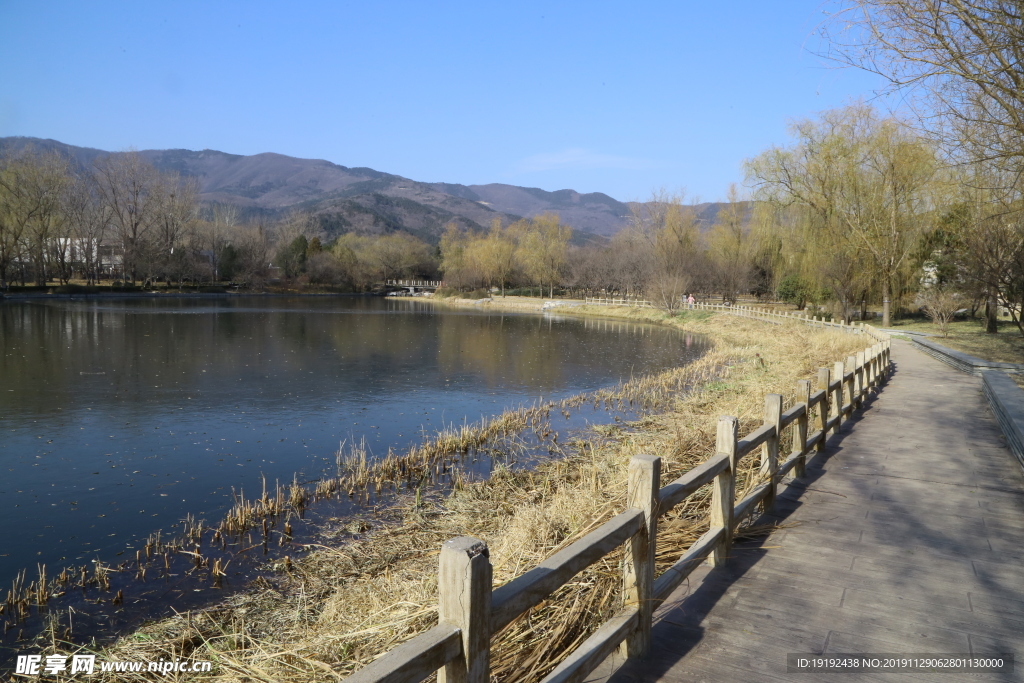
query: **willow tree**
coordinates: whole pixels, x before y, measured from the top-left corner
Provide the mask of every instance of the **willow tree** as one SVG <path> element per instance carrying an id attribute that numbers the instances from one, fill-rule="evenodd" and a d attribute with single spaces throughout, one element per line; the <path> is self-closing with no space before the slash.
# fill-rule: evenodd
<path id="1" fill-rule="evenodd" d="M 471 236 L 466 247 L 467 260 L 473 264 L 473 268 L 490 288 L 496 284 L 501 288 L 502 297 L 505 293 L 505 288 L 516 268 L 516 236 L 520 231 L 515 228 L 503 228 L 500 217 L 492 220 L 489 233 Z"/>
<path id="2" fill-rule="evenodd" d="M 628 231 L 615 246 L 624 246 L 631 251 L 630 257 L 615 259 L 630 275 L 623 279 L 636 281 L 642 288 L 646 296 L 658 305 L 670 312 L 681 306 L 684 298 L 703 275 L 698 219 L 693 205 L 683 204 L 683 193 L 671 194 L 662 190 L 654 193 L 648 201 L 631 203 Z"/>
<path id="3" fill-rule="evenodd" d="M 448 285 L 457 289 L 461 288 L 472 279 L 471 266 L 467 253 L 468 236 L 458 225 L 454 220 L 445 225 L 445 229 L 440 240 L 440 268 Z"/>
<path id="4" fill-rule="evenodd" d="M 880 289 L 883 302 L 883 325 L 890 325 L 892 288 L 901 269 L 907 268 L 923 227 L 932 216 L 931 194 L 935 183 L 937 166 L 933 147 L 895 118 L 880 118 L 870 106 L 857 104 L 823 113 L 818 120 L 798 122 L 791 128 L 796 143 L 786 148 L 773 147 L 747 163 L 748 178 L 755 184 L 758 198 L 786 206 L 801 206 L 812 215 L 815 228 L 807 237 L 823 243 L 819 248 L 844 250 L 850 257 L 863 259 L 872 282 Z"/>
<path id="5" fill-rule="evenodd" d="M 824 27 L 829 58 L 864 69 L 887 79 L 889 91 L 912 104 L 919 114 L 921 126 L 931 133 L 960 169 L 968 165 L 980 166 L 986 182 L 970 186 L 970 194 L 996 194 L 982 203 L 969 199 L 972 217 L 966 236 L 972 247 L 964 253 L 971 268 L 983 267 L 982 278 L 987 290 L 988 332 L 997 332 L 995 312 L 1000 299 L 1009 304 L 1023 298 L 1017 283 L 1024 279 L 1023 257 L 1016 246 L 1024 242 L 1024 73 L 1024 8 L 1018 0 L 840 0 L 839 9 Z"/>
<path id="6" fill-rule="evenodd" d="M 567 259 L 568 244 L 572 234 L 572 228 L 560 222 L 558 215 L 553 213 L 545 213 L 532 219 L 527 226 L 523 226 L 517 236 L 516 258 L 525 276 L 530 280 L 539 284 L 542 290 L 544 285 L 549 286 L 549 295 L 553 297 L 553 289 L 562 275 Z"/>
<path id="7" fill-rule="evenodd" d="M 726 204 L 719 210 L 714 224 L 707 237 L 710 259 L 718 288 L 724 301 L 734 303 L 739 293 L 746 290 L 750 281 L 751 267 L 751 243 L 745 214 L 746 206 L 740 199 L 736 186 L 730 185 Z"/>

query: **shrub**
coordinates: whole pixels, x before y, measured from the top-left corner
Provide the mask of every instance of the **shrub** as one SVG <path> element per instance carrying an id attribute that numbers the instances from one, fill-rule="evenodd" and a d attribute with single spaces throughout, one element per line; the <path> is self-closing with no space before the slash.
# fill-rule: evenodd
<path id="1" fill-rule="evenodd" d="M 804 309 L 808 301 L 813 298 L 813 286 L 798 275 L 791 275 L 786 277 L 780 282 L 777 293 L 778 297 L 785 302 L 796 306 L 798 310 Z"/>
<path id="2" fill-rule="evenodd" d="M 962 302 L 961 295 L 957 292 L 936 286 L 923 290 L 918 293 L 915 303 L 929 318 L 936 326 L 944 338 L 948 336 L 949 326 L 957 311 L 961 308 Z"/>

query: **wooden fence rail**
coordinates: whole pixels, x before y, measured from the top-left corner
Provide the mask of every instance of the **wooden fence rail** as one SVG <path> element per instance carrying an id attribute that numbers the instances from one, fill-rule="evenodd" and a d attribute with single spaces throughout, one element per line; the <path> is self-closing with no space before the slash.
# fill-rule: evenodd
<path id="1" fill-rule="evenodd" d="M 661 487 L 661 458 L 643 455 L 630 460 L 627 476 L 627 509 L 524 574 L 493 590 L 488 546 L 477 538 L 461 537 L 444 542 L 439 558 L 439 625 L 397 647 L 345 679 L 349 683 L 417 683 L 436 671 L 441 683 L 488 683 L 490 640 L 497 633 L 585 569 L 628 542 L 623 571 L 624 607 L 571 653 L 542 683 L 580 682 L 620 645 L 628 658 L 642 657 L 649 649 L 653 611 L 706 559 L 716 567 L 726 561 L 736 527 L 757 509 L 770 510 L 780 479 L 791 471 L 801 477 L 809 454 L 823 450 L 826 440 L 888 375 L 890 364 L 890 337 L 867 325 L 851 326 L 742 307 L 721 307 L 729 312 L 760 319 L 787 318 L 868 335 L 875 342 L 863 351 L 817 373 L 818 389 L 812 392 L 810 381 L 801 380 L 795 390 L 799 402 L 784 412 L 782 395 L 767 395 L 763 425 L 740 439 L 737 418 L 723 415 L 718 422 L 715 456 Z M 709 483 L 712 487 L 711 528 L 685 551 L 670 568 L 655 577 L 655 559 L 658 519 Z M 735 477 L 740 461 L 760 448 L 760 484 L 741 500 L 735 501 Z M 780 444 L 787 429 L 792 433 L 793 450 L 780 461 Z M 716 310 L 717 304 L 700 304 L 701 308 Z"/>
<path id="2" fill-rule="evenodd" d="M 436 288 L 443 286 L 443 281 L 415 280 L 386 280 L 385 284 L 389 286 L 408 287 L 413 287 Z"/>
<path id="3" fill-rule="evenodd" d="M 650 301 L 637 299 L 627 298 L 590 297 L 589 297 L 585 297 L 585 304 L 616 306 L 616 305 L 646 308 L 653 308 L 654 306 Z"/>

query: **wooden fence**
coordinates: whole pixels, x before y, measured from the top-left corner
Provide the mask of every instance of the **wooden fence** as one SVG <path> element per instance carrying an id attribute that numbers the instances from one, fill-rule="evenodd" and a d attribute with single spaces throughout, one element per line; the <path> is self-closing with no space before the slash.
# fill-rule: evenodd
<path id="1" fill-rule="evenodd" d="M 683 305 L 681 310 L 708 310 L 736 315 L 770 322 L 777 321 L 793 320 L 826 327 L 832 327 L 846 331 L 860 332 L 866 328 L 863 323 L 856 325 L 847 325 L 842 322 L 835 322 L 827 320 L 823 316 L 819 317 L 793 311 L 780 312 L 751 306 L 702 303 L 695 303 L 691 305 Z M 888 339 L 888 335 L 875 331 L 876 337 Z"/>
<path id="2" fill-rule="evenodd" d="M 436 288 L 443 285 L 442 281 L 407 280 L 388 280 L 384 283 L 388 286 L 405 287 L 413 287 Z"/>
<path id="3" fill-rule="evenodd" d="M 867 335 L 875 342 L 857 354 L 818 371 L 815 392 L 808 379 L 797 382 L 797 404 L 784 412 L 782 394 L 766 395 L 764 424 L 742 438 L 738 434 L 738 419 L 727 415 L 718 419 L 715 455 L 666 486 L 660 486 L 661 458 L 641 455 L 629 461 L 626 510 L 524 574 L 495 589 L 487 545 L 481 540 L 464 536 L 444 542 L 439 555 L 439 625 L 388 652 L 345 680 L 349 683 L 417 683 L 436 671 L 441 683 L 488 683 L 491 637 L 580 573 L 628 541 L 629 549 L 623 568 L 625 606 L 571 653 L 542 681 L 564 683 L 581 681 L 621 644 L 627 657 L 642 657 L 649 649 L 653 612 L 705 558 L 715 567 L 726 561 L 736 526 L 757 509 L 771 509 L 781 478 L 792 471 L 795 477 L 803 476 L 807 455 L 824 450 L 826 440 L 866 399 L 870 390 L 886 379 L 890 364 L 890 337 L 868 325 L 851 326 L 807 319 L 811 322 Z M 659 518 L 709 483 L 712 487 L 711 528 L 685 551 L 673 566 L 655 577 L 655 553 Z M 760 447 L 760 471 L 764 481 L 740 501 L 735 501 L 735 476 L 739 462 Z M 725 307 L 731 313 L 769 319 L 795 316 L 737 307 Z M 786 429 L 792 430 L 792 452 L 779 453 Z"/>
<path id="4" fill-rule="evenodd" d="M 643 300 L 627 298 L 615 298 L 593 297 L 588 297 L 584 300 L 586 304 L 617 306 L 624 306 L 648 308 L 654 308 L 653 304 L 647 300 Z"/>

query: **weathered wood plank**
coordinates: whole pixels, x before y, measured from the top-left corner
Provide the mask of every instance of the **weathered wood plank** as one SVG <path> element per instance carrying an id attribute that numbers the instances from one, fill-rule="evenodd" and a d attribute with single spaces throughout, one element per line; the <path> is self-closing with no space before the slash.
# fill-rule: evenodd
<path id="1" fill-rule="evenodd" d="M 461 656 L 451 659 L 438 670 L 438 683 L 488 683 L 490 676 L 490 660 L 492 573 L 488 548 L 485 542 L 471 537 L 458 537 L 442 544 L 439 560 L 438 583 L 438 623 L 453 625 L 461 631 Z"/>
<path id="2" fill-rule="evenodd" d="M 825 445 L 825 438 L 829 430 L 828 419 L 831 405 L 834 394 L 831 389 L 831 382 L 830 380 L 831 372 L 828 367 L 819 368 L 817 379 L 819 387 L 819 393 L 823 395 L 822 400 L 818 407 L 818 416 L 822 438 L 816 442 L 817 453 L 824 453 Z"/>
<path id="3" fill-rule="evenodd" d="M 786 428 L 801 417 L 806 416 L 808 408 L 806 402 L 801 402 L 781 414 L 780 423 L 780 428 Z"/>
<path id="4" fill-rule="evenodd" d="M 755 430 L 742 439 L 737 442 L 736 451 L 737 460 L 741 459 L 775 435 L 775 424 L 765 424 Z"/>
<path id="5" fill-rule="evenodd" d="M 659 493 L 661 515 L 665 514 L 699 489 L 712 481 L 721 472 L 729 467 L 729 458 L 727 454 L 719 453 L 706 461 L 690 470 L 685 474 L 662 488 Z"/>
<path id="6" fill-rule="evenodd" d="M 867 393 L 867 388 L 865 378 L 865 351 L 858 351 L 855 356 L 855 379 L 854 379 L 856 399 L 855 403 L 859 409 L 862 405 Z"/>
<path id="7" fill-rule="evenodd" d="M 757 504 L 767 496 L 770 489 L 768 484 L 764 483 L 755 488 L 749 495 L 735 504 L 732 523 L 734 527 L 746 517 L 753 512 Z"/>
<path id="8" fill-rule="evenodd" d="M 827 401 L 827 392 L 823 389 L 819 389 L 811 394 L 809 398 L 808 406 L 812 408 L 818 405 L 822 401 Z M 828 385 L 827 379 L 822 387 Z M 823 368 L 823 370 L 827 370 L 827 368 Z"/>
<path id="9" fill-rule="evenodd" d="M 843 361 L 836 361 L 833 367 L 832 376 L 835 386 L 833 390 L 830 402 L 831 414 L 838 418 L 832 432 L 834 434 L 838 433 L 843 421 L 844 414 L 842 408 L 845 402 L 844 393 L 844 388 L 846 379 L 845 372 L 845 367 Z"/>
<path id="10" fill-rule="evenodd" d="M 613 518 L 589 534 L 548 558 L 533 569 L 502 586 L 494 590 L 492 600 L 492 628 L 495 633 L 503 628 L 516 618 L 545 599 L 573 576 L 600 559 L 619 546 L 640 530 L 644 522 L 643 510 L 630 509 Z"/>
<path id="11" fill-rule="evenodd" d="M 738 460 L 737 449 L 738 419 L 731 416 L 721 416 L 718 421 L 716 436 L 716 451 L 728 457 L 730 466 L 719 474 L 714 481 L 712 504 L 709 513 L 711 527 L 722 527 L 725 531 L 723 537 L 714 550 L 711 559 L 712 566 L 722 566 L 726 562 L 732 542 L 735 474 Z"/>
<path id="12" fill-rule="evenodd" d="M 706 532 L 683 554 L 679 560 L 654 581 L 653 598 L 656 607 L 661 605 L 667 598 L 712 551 L 720 545 L 726 534 L 726 529 L 722 527 L 713 527 Z"/>
<path id="13" fill-rule="evenodd" d="M 585 641 L 543 680 L 542 683 L 580 683 L 611 653 L 631 630 L 635 629 L 639 615 L 636 609 L 627 609 L 606 622 Z"/>
<path id="14" fill-rule="evenodd" d="M 793 454 L 783 462 L 779 464 L 778 468 L 777 477 L 780 479 L 785 476 L 788 472 L 799 464 L 802 456 L 797 454 Z M 798 477 L 802 475 L 794 475 Z"/>
<path id="15" fill-rule="evenodd" d="M 807 380 L 801 380 L 797 382 L 796 393 L 798 406 L 803 406 L 804 410 L 798 416 L 795 430 L 793 434 L 793 446 L 790 460 L 796 457 L 795 472 L 795 477 L 803 477 L 805 473 L 807 446 L 807 438 L 809 427 L 809 421 L 811 382 Z"/>
<path id="16" fill-rule="evenodd" d="M 638 624 L 627 635 L 623 644 L 623 654 L 632 659 L 644 657 L 650 648 L 652 617 L 652 593 L 654 577 L 659 501 L 661 459 L 650 455 L 637 455 L 630 460 L 627 475 L 627 505 L 632 509 L 643 510 L 644 522 L 639 531 L 630 538 L 630 553 L 623 567 L 623 585 L 624 605 L 638 609 Z"/>
<path id="17" fill-rule="evenodd" d="M 851 404 L 856 404 L 858 396 L 856 392 L 857 388 L 855 379 L 856 375 L 856 365 L 857 361 L 856 356 L 852 355 L 847 357 L 845 365 L 844 379 L 844 383 L 847 389 L 847 398 L 843 400 L 844 405 L 847 401 Z"/>
<path id="18" fill-rule="evenodd" d="M 448 624 L 440 624 L 431 630 L 407 641 L 380 657 L 345 679 L 343 683 L 414 683 L 422 680 L 452 660 L 460 656 L 462 651 L 462 636 L 458 627 Z"/>
<path id="19" fill-rule="evenodd" d="M 763 500 L 763 509 L 768 512 L 774 504 L 777 490 L 777 481 L 776 474 L 778 466 L 779 450 L 779 445 L 781 438 L 781 430 L 780 423 L 783 401 L 782 394 L 768 394 L 765 398 L 765 406 L 764 421 L 766 426 L 771 426 L 773 434 L 763 443 L 760 464 L 761 475 L 767 478 L 768 491 Z"/>

